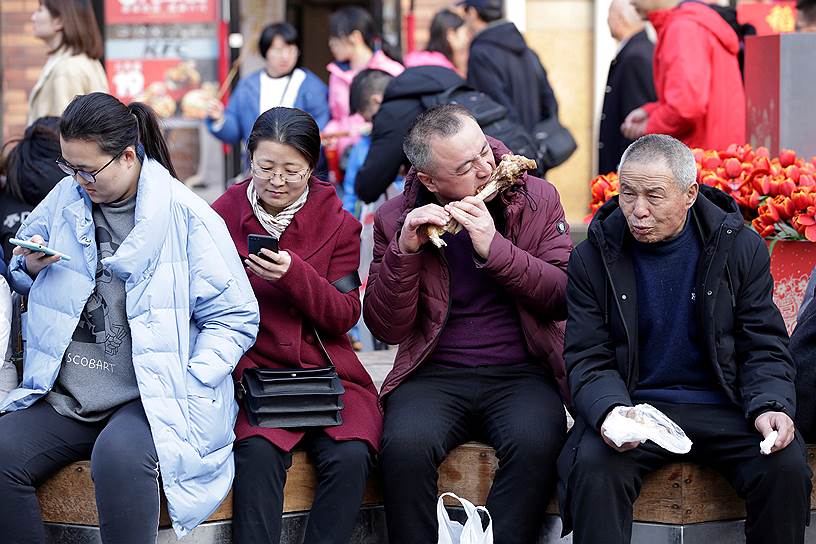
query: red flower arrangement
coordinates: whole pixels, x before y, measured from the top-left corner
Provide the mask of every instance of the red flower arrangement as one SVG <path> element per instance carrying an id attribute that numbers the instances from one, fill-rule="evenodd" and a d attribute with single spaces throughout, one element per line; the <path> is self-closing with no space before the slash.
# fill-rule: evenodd
<path id="1" fill-rule="evenodd" d="M 718 188 L 734 198 L 747 222 L 764 238 L 775 239 L 816 241 L 816 156 L 808 160 L 798 158 L 792 150 L 782 150 L 779 157 L 771 158 L 767 149 L 761 146 L 755 150 L 749 145 L 739 146 L 733 145 L 724 151 L 693 149 L 698 171 L 697 179 L 698 183 Z M 610 198 L 618 193 L 618 177 L 616 172 L 595 177 L 591 183 L 591 197 L 589 221 L 596 211 Z"/>

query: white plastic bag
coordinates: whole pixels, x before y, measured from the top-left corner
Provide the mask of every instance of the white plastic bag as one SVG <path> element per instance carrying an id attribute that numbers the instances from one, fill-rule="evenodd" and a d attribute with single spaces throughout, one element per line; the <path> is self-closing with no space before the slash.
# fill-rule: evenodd
<path id="1" fill-rule="evenodd" d="M 486 508 L 474 506 L 470 501 L 463 499 L 452 493 L 444 493 L 439 498 L 437 504 L 438 534 L 438 544 L 493 544 L 492 518 Z M 444 498 L 447 496 L 459 501 L 466 513 L 467 519 L 464 525 L 450 519 L 444 505 Z M 485 513 L 488 519 L 487 529 L 482 529 L 482 522 L 479 512 Z"/>
<path id="2" fill-rule="evenodd" d="M 673 453 L 684 454 L 690 451 L 692 442 L 680 427 L 659 410 L 648 404 L 639 404 L 634 407 L 618 406 L 610 412 L 602 427 L 602 433 L 619 447 L 626 442 L 643 442 L 650 439 L 659 446 Z"/>

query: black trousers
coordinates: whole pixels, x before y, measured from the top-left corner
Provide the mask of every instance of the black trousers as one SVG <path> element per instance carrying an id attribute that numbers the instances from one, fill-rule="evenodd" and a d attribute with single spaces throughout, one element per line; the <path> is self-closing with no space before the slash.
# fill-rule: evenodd
<path id="1" fill-rule="evenodd" d="M 59 469 L 73 462 L 90 458 L 102 539 L 105 544 L 143 544 L 156 541 L 160 507 L 158 459 L 149 426 L 140 399 L 120 407 L 106 422 L 84 423 L 60 415 L 42 399 L 27 409 L 10 413 L 0 418 L 0 536 L 0 541 L 6 544 L 39 544 L 45 542 L 45 534 L 35 489 Z"/>
<path id="2" fill-rule="evenodd" d="M 794 441 L 784 449 L 767 456 L 760 454 L 759 443 L 763 438 L 734 406 L 689 405 L 652 402 L 654 406 L 662 411 L 680 426 L 693 442 L 692 451 L 686 456 L 672 455 L 650 442 L 624 453 L 617 452 L 605 444 L 597 431 L 583 427 L 583 431 L 569 438 L 559 461 L 562 489 L 566 489 L 566 502 L 573 524 L 573 541 L 577 544 L 624 544 L 630 542 L 632 527 L 633 503 L 639 494 L 644 476 L 664 464 L 688 459 L 720 471 L 746 502 L 747 517 L 745 529 L 748 544 L 803 543 L 805 526 L 809 519 L 809 500 L 811 488 L 811 472 L 807 463 L 804 443 L 798 433 Z"/>
<path id="3" fill-rule="evenodd" d="M 534 543 L 542 523 L 542 514 L 553 491 L 556 479 L 555 461 L 564 441 L 566 429 L 565 412 L 554 381 L 543 368 L 527 365 L 515 367 L 501 366 L 484 366 L 472 368 L 447 368 L 428 364 L 423 367 L 386 397 L 384 434 L 381 455 L 384 484 L 384 497 L 390 544 L 429 544 L 437 541 L 436 503 L 438 491 L 438 467 L 451 449 L 474 438 L 495 447 L 499 465 L 486 505 L 493 519 L 495 544 Z"/>
<path id="4" fill-rule="evenodd" d="M 319 481 L 307 525 L 304 544 L 346 544 L 350 539 L 359 511 L 372 462 L 372 456 L 367 444 L 361 441 L 335 441 L 320 430 L 306 434 L 303 445 L 317 469 Z M 264 438 L 255 436 L 235 442 L 236 474 L 233 489 L 233 541 L 237 544 L 275 544 L 280 543 L 286 470 L 292 465 L 292 455 L 278 448 Z"/>

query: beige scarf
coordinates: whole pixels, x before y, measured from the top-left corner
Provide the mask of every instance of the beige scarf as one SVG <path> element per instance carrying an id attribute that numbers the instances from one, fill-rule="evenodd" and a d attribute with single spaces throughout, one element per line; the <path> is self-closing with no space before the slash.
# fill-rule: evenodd
<path id="1" fill-rule="evenodd" d="M 247 190 L 247 196 L 255 215 L 265 230 L 279 241 L 283 233 L 292 221 L 295 214 L 305 205 L 309 191 L 308 185 L 303 193 L 298 199 L 275 215 L 268 213 L 263 207 L 255 189 L 254 184 L 250 180 Z"/>

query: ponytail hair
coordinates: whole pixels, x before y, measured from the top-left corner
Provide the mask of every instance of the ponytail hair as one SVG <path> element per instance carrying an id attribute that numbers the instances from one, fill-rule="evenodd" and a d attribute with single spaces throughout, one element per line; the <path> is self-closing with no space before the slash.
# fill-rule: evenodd
<path id="1" fill-rule="evenodd" d="M 135 116 L 138 123 L 139 137 L 139 142 L 143 145 L 146 155 L 163 165 L 175 179 L 179 178 L 172 164 L 168 147 L 160 128 L 157 116 L 150 106 L 141 102 L 133 102 L 127 107 L 131 114 Z"/>
<path id="2" fill-rule="evenodd" d="M 173 177 L 179 179 L 172 164 L 168 148 L 160 129 L 157 116 L 149 106 L 138 101 L 126 106 L 112 95 L 96 92 L 75 97 L 63 112 L 60 128 L 60 134 L 64 140 L 81 140 L 95 142 L 103 153 L 115 156 L 131 145 L 137 148 L 140 143 L 148 157 L 157 161 L 168 170 Z"/>

